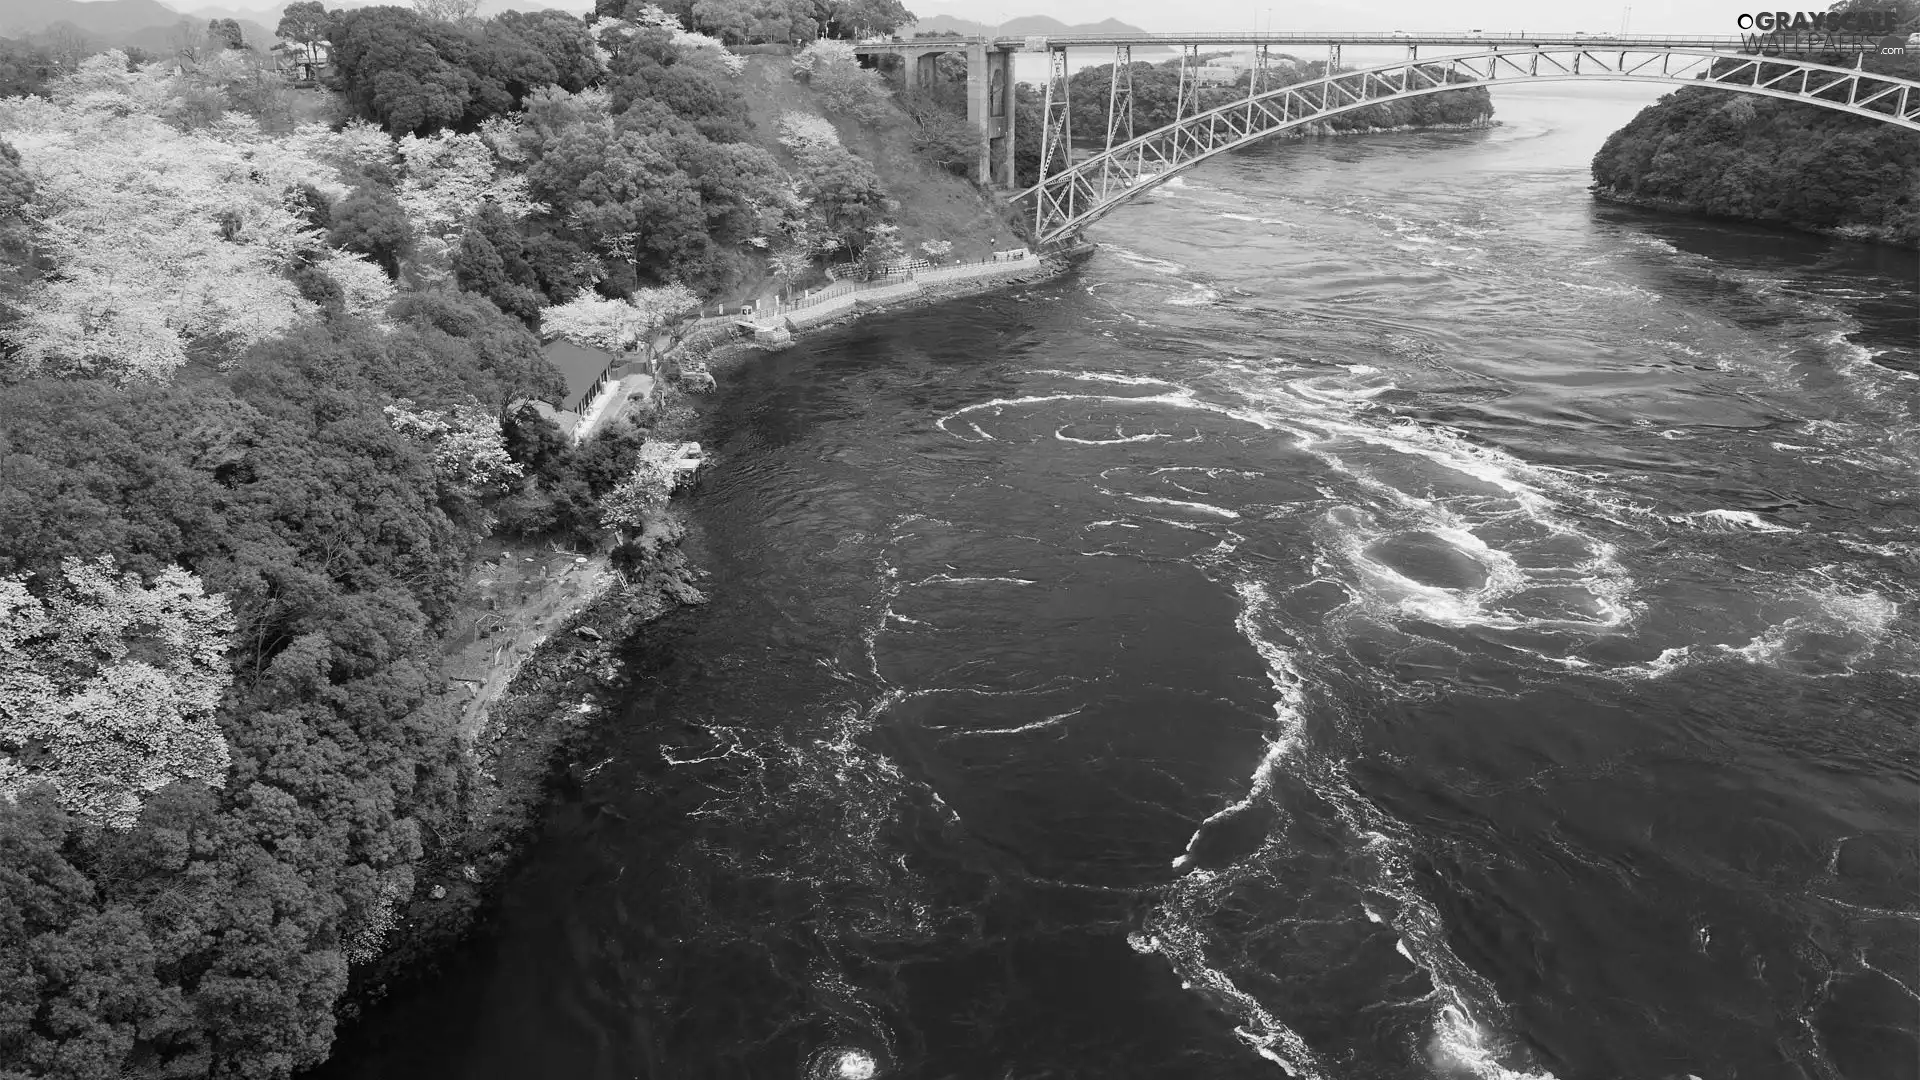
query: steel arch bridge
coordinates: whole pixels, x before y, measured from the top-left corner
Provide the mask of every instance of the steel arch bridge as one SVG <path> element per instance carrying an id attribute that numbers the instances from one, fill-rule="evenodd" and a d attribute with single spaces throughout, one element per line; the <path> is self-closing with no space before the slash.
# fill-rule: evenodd
<path id="1" fill-rule="evenodd" d="M 1065 46 L 1051 47 L 1051 73 L 1046 94 L 1040 182 L 1012 196 L 1012 202 L 1033 214 L 1035 243 L 1043 248 L 1069 238 L 1121 204 L 1205 160 L 1272 135 L 1363 108 L 1456 89 L 1521 82 L 1604 80 L 1705 86 L 1802 102 L 1920 131 L 1920 82 L 1779 56 L 1748 56 L 1710 47 L 1686 46 L 1636 47 L 1583 44 L 1502 49 L 1422 60 L 1412 48 L 1406 60 L 1270 89 L 1263 88 L 1267 69 L 1266 45 L 1258 45 L 1245 99 L 1204 111 L 1198 109 L 1199 84 L 1194 44 L 1184 47 L 1175 122 L 1137 137 L 1133 130 L 1130 46 L 1116 45 L 1103 150 L 1069 165 L 1071 135 Z"/>

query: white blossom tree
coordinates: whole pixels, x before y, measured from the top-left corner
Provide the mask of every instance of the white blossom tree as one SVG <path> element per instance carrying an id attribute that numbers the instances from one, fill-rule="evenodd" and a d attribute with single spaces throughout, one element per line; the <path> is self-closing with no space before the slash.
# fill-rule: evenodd
<path id="1" fill-rule="evenodd" d="M 824 117 L 797 111 L 786 111 L 781 117 L 778 123 L 779 130 L 778 141 L 801 156 L 841 147 L 841 142 L 836 129 Z"/>
<path id="2" fill-rule="evenodd" d="M 61 575 L 38 598 L 27 590 L 25 575 L 0 578 L 0 797 L 11 801 L 31 787 L 49 785 L 67 810 L 97 825 L 122 829 L 132 826 L 149 794 L 179 780 L 222 786 L 231 761 L 214 715 L 232 677 L 225 657 L 234 622 L 224 596 L 206 594 L 198 577 L 175 566 L 144 585 L 137 575 L 119 573 L 112 559 L 103 556 L 93 561 L 64 560 Z"/>
<path id="3" fill-rule="evenodd" d="M 471 496 L 503 491 L 524 472 L 507 452 L 498 416 L 476 405 L 460 404 L 446 410 L 417 410 L 411 400 L 403 399 L 383 410 L 395 431 L 431 447 L 436 475 L 454 491 Z"/>
<path id="4" fill-rule="evenodd" d="M 649 440 L 641 446 L 634 471 L 601 499 L 600 507 L 603 525 L 620 531 L 623 537 L 644 547 L 654 547 L 677 534 L 679 530 L 668 509 L 671 494 L 688 478 L 688 472 L 680 467 L 690 448 L 697 453 L 697 444 Z"/>
<path id="5" fill-rule="evenodd" d="M 512 221 L 544 208 L 531 199 L 524 175 L 499 170 L 493 151 L 481 134 L 439 132 L 423 139 L 410 134 L 398 140 L 397 150 L 405 165 L 396 196 L 415 232 L 417 268 L 428 281 L 444 277 L 465 225 L 483 202 L 493 202 Z"/>
<path id="6" fill-rule="evenodd" d="M 602 19 L 597 24 L 596 39 L 603 39 L 608 35 L 625 37 L 638 30 L 663 30 L 670 34 L 674 46 L 687 51 L 708 50 L 729 74 L 737 76 L 745 70 L 746 57 L 730 52 L 718 38 L 688 30 L 677 16 L 666 12 L 654 5 L 646 5 L 636 12 L 632 21 L 617 19 Z M 611 60 L 603 42 L 599 45 L 603 64 Z"/>
<path id="7" fill-rule="evenodd" d="M 770 257 L 768 263 L 769 267 L 782 284 L 783 290 L 790 292 L 794 279 L 805 273 L 812 266 L 812 252 L 803 244 L 797 243 L 777 249 Z"/>
<path id="8" fill-rule="evenodd" d="M 858 65 L 855 43 L 838 39 L 820 38 L 810 43 L 793 57 L 792 64 L 795 71 L 803 76 L 810 76 L 825 68 L 837 65 Z"/>
<path id="9" fill-rule="evenodd" d="M 278 138 L 265 136 L 251 119 L 233 113 L 198 132 L 179 132 L 157 115 L 167 80 L 149 69 L 127 72 L 123 53 L 107 53 L 56 85 L 52 102 L 0 101 L 0 134 L 15 146 L 36 189 L 30 212 L 52 270 L 18 304 L 24 316 L 5 331 L 20 374 L 88 375 L 130 381 L 165 380 L 195 349 L 222 361 L 318 312 L 284 273 L 297 253 L 321 246 L 321 240 L 292 206 L 293 189 L 306 182 L 333 196 L 345 193 L 339 167 L 322 153 L 330 140 L 309 130 Z M 332 140 L 334 153 L 366 154 L 364 132 Z"/>
<path id="10" fill-rule="evenodd" d="M 636 289 L 627 300 L 608 300 L 589 290 L 584 290 L 566 303 L 551 307 L 542 312 L 541 329 L 546 338 L 563 337 L 580 344 L 611 351 L 624 351 L 636 347 L 644 336 L 698 310 L 701 299 L 693 291 L 678 283 L 661 287 Z"/>

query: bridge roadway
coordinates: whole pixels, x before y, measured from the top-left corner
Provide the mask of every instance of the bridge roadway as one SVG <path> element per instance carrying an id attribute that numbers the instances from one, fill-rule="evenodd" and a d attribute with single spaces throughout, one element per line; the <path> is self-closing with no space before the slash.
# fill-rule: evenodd
<path id="1" fill-rule="evenodd" d="M 1610 48 L 1700 48 L 1738 52 L 1746 43 L 1740 35 L 1714 36 L 1622 35 L 1571 33 L 1376 32 L 1247 31 L 1239 32 L 1199 32 L 1180 34 L 1076 34 L 1032 37 L 961 37 L 867 40 L 855 44 L 861 54 L 918 53 L 944 44 L 954 52 L 972 44 L 998 50 L 1042 52 L 1055 49 L 1208 45 L 1373 45 L 1403 47 L 1438 46 L 1489 47 L 1551 45 L 1592 45 Z M 1871 51 L 1875 43 L 1859 40 L 1837 42 L 1832 50 L 1842 52 Z"/>
<path id="2" fill-rule="evenodd" d="M 1079 34 L 1025 37 L 933 37 L 857 42 L 854 50 L 871 64 L 891 55 L 904 61 L 908 81 L 926 84 L 937 78 L 937 57 L 957 52 L 967 59 L 967 120 L 985 135 L 975 172 L 977 183 L 1010 191 L 1014 185 L 1013 56 L 1022 51 L 1049 56 L 1039 183 L 1013 198 L 1035 209 L 1035 241 L 1042 246 L 1068 239 L 1112 207 L 1207 157 L 1264 137 L 1360 108 L 1469 86 L 1532 80 L 1609 79 L 1710 86 L 1813 104 L 1920 131 L 1920 81 L 1865 71 L 1866 56 L 1881 51 L 1880 36 L 1839 31 L 1821 43 L 1819 50 L 1845 67 L 1804 59 L 1810 43 L 1795 42 L 1803 56 L 1760 56 L 1770 35 L 1679 36 L 1568 33 L 1211 31 L 1180 34 Z M 1080 159 L 1071 123 L 1068 54 L 1072 48 L 1112 52 L 1104 152 Z M 1179 95 L 1174 122 L 1151 133 L 1135 133 L 1132 86 L 1133 51 L 1179 50 Z M 1255 56 L 1243 101 L 1203 110 L 1200 105 L 1207 51 L 1249 46 Z M 1304 83 L 1278 84 L 1270 65 L 1301 45 L 1326 48 L 1325 73 Z M 1404 49 L 1404 61 L 1357 69 L 1341 64 L 1346 47 Z"/>

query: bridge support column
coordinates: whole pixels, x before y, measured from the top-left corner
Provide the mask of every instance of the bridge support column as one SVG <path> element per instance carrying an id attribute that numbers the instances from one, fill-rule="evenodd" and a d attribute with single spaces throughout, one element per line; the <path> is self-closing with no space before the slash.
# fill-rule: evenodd
<path id="1" fill-rule="evenodd" d="M 987 115 L 984 132 L 988 182 L 993 187 L 1011 191 L 1016 185 L 1014 158 L 1016 108 L 1014 108 L 1015 88 L 1014 51 L 1010 49 L 992 49 L 985 54 L 988 78 Z"/>
<path id="2" fill-rule="evenodd" d="M 922 89 L 933 87 L 938 80 L 938 53 L 923 53 L 911 59 L 910 86 Z"/>
<path id="3" fill-rule="evenodd" d="M 981 137 L 974 180 L 982 186 L 1011 185 L 1013 111 L 1007 104 L 1012 92 L 1011 53 L 977 41 L 967 47 L 967 122 Z"/>

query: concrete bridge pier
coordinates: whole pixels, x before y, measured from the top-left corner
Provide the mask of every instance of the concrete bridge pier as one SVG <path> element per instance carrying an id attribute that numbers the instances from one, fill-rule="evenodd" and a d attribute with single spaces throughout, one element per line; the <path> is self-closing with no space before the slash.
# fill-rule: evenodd
<path id="1" fill-rule="evenodd" d="M 968 47 L 967 121 L 984 134 L 976 172 L 975 181 L 983 186 L 1011 189 L 1014 185 L 1013 158 L 1014 130 L 1013 50 L 993 47 L 981 42 Z"/>
<path id="2" fill-rule="evenodd" d="M 1015 119 L 1013 59 L 1018 46 L 980 39 L 949 38 L 867 43 L 855 47 L 863 67 L 878 68 L 882 56 L 897 56 L 902 60 L 901 78 L 909 88 L 933 86 L 939 79 L 938 57 L 947 54 L 961 54 L 967 59 L 966 120 L 982 136 L 972 179 L 983 186 L 1011 190 L 1015 183 L 1014 160 Z"/>

